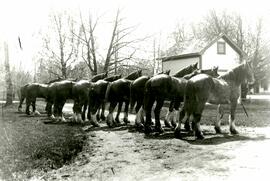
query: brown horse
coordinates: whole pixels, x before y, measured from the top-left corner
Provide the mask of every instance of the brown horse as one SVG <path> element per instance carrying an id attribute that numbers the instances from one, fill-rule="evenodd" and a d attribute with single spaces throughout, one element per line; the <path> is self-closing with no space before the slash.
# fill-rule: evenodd
<path id="1" fill-rule="evenodd" d="M 119 125 L 120 122 L 119 117 L 123 103 L 125 103 L 124 113 L 124 119 L 123 119 L 126 124 L 129 123 L 128 118 L 128 113 L 130 94 L 130 86 L 133 81 L 142 75 L 142 70 L 139 70 L 134 72 L 123 78 L 116 80 L 109 84 L 107 89 L 105 98 L 110 104 L 109 109 L 109 113 L 107 116 L 106 121 L 108 126 L 110 127 L 114 126 Z M 113 112 L 117 104 L 118 104 L 118 109 L 117 114 L 114 121 L 113 117 Z"/>
<path id="2" fill-rule="evenodd" d="M 92 77 L 91 81 L 87 80 L 81 80 L 75 83 L 73 87 L 72 88 L 72 95 L 74 102 L 73 110 L 74 114 L 73 116 L 75 121 L 77 122 L 81 122 L 85 121 L 85 115 L 88 105 L 88 101 L 89 91 L 93 83 L 97 82 L 99 80 L 106 78 L 108 74 L 109 73 L 105 72 L 94 76 L 95 77 Z"/>
<path id="3" fill-rule="evenodd" d="M 202 74 L 197 75 L 191 78 L 188 82 L 186 87 L 186 91 L 184 99 L 184 104 L 183 108 L 180 112 L 179 119 L 177 126 L 175 129 L 175 136 L 179 138 L 181 137 L 180 132 L 181 124 L 181 120 L 185 117 L 185 113 L 193 115 L 194 120 L 194 124 L 195 136 L 199 139 L 204 139 L 202 131 L 200 127 L 200 122 L 201 118 L 206 102 L 214 104 L 230 104 L 230 113 L 229 126 L 231 134 L 239 134 L 235 127 L 235 112 L 237 105 L 237 101 L 239 97 L 241 84 L 246 81 L 250 82 L 254 82 L 254 76 L 252 67 L 250 62 L 245 62 L 221 76 L 214 78 L 208 75 Z M 216 130 L 221 130 L 218 123 L 216 125 Z"/>
<path id="4" fill-rule="evenodd" d="M 143 76 L 135 80 L 131 85 L 130 92 L 131 106 L 131 110 L 133 109 L 135 102 L 136 104 L 135 110 L 136 112 L 135 124 L 139 129 L 143 128 L 144 118 L 145 111 L 144 111 L 142 107 L 144 98 L 144 91 L 145 85 L 147 81 L 152 81 L 152 80 L 156 82 L 165 81 L 164 76 L 160 76 L 163 74 L 169 75 L 170 71 L 164 71 L 166 72 L 162 72 L 157 75 L 153 76 L 154 77 Z M 180 78 L 180 76 L 183 76 L 189 74 L 198 69 L 197 67 L 198 63 L 194 63 L 196 64 L 192 64 L 180 70 L 172 76 Z M 162 87 L 158 87 L 158 89 L 162 89 Z M 160 90 L 160 91 L 162 95 L 162 90 Z"/>
<path id="5" fill-rule="evenodd" d="M 61 77 L 57 77 L 59 78 L 55 79 L 43 84 L 39 83 L 29 83 L 21 87 L 18 91 L 18 95 L 20 99 L 20 102 L 18 107 L 18 111 L 21 112 L 22 112 L 22 105 L 25 98 L 26 100 L 26 111 L 25 111 L 27 115 L 30 115 L 30 105 L 32 105 L 33 113 L 37 115 L 41 115 L 40 114 L 36 109 L 36 98 L 42 98 L 46 99 L 47 93 L 47 87 L 52 83 L 63 80 Z M 47 106 L 46 107 L 47 109 Z"/>
<path id="6" fill-rule="evenodd" d="M 176 117 L 177 113 L 175 112 L 179 109 L 174 110 L 174 107 L 175 101 L 171 101 L 170 104 L 168 111 L 166 115 L 165 121 L 164 122 L 166 127 L 171 127 L 171 124 L 175 129 L 176 123 Z M 193 71 L 193 72 L 182 77 L 185 79 L 188 80 L 195 76 L 199 74 L 206 74 L 212 77 L 216 77 L 215 78 L 219 76 L 218 71 L 218 67 L 214 67 L 210 69 L 205 69 L 201 70 L 201 69 Z M 185 129 L 188 131 L 190 131 L 189 117 L 191 116 L 187 115 L 187 118 L 185 122 Z M 177 104 L 176 109 L 179 105 L 180 107 L 180 103 L 175 103 Z M 183 97 L 181 100 L 183 101 Z"/>

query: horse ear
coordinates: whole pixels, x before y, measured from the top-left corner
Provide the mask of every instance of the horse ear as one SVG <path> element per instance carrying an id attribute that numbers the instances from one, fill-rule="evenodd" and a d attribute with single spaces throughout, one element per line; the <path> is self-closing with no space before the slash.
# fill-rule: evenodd
<path id="1" fill-rule="evenodd" d="M 167 75 L 170 75 L 170 71 L 172 70 L 168 70 L 167 73 Z"/>
<path id="2" fill-rule="evenodd" d="M 197 68 L 198 66 L 198 62 L 197 62 L 194 64 L 194 68 Z"/>

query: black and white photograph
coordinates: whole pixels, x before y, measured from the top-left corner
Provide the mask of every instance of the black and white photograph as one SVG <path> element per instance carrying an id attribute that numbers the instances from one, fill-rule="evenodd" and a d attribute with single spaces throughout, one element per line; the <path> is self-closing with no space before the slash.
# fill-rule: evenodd
<path id="1" fill-rule="evenodd" d="M 151 181 L 156 180 L 167 181 L 202 181 L 269 180 L 270 146 L 270 6 L 267 0 L 228 0 L 224 1 L 210 0 L 76 0 L 10 0 L 1 2 L 0 9 L 0 160 L 0 181 L 50 181 L 54 180 L 83 181 Z"/>

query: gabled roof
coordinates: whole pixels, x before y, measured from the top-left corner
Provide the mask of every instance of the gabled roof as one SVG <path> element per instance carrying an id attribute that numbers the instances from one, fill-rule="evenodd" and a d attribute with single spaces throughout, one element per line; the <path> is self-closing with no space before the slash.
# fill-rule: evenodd
<path id="1" fill-rule="evenodd" d="M 181 53 L 182 54 L 178 55 L 165 57 L 158 58 L 161 59 L 163 61 L 175 60 L 185 58 L 197 57 L 203 55 L 204 52 L 211 46 L 215 43 L 221 38 L 223 38 L 227 44 L 228 43 L 239 55 L 246 56 L 246 53 L 233 42 L 227 35 L 222 33 L 223 34 L 221 34 L 215 38 L 213 40 L 209 41 L 203 39 L 199 40 L 194 40 L 190 41 L 189 45 L 186 47 L 184 49 Z"/>

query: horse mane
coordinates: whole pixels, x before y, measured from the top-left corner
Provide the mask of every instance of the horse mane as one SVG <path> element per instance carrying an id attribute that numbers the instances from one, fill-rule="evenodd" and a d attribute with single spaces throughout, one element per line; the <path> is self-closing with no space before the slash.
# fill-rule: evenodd
<path id="1" fill-rule="evenodd" d="M 121 78 L 122 76 L 122 74 L 117 74 L 119 75 L 113 75 L 109 77 L 104 78 L 105 81 L 109 81 L 110 82 Z"/>
<path id="2" fill-rule="evenodd" d="M 49 84 L 60 81 L 65 80 L 63 77 L 57 77 L 59 78 L 55 79 L 49 81 L 43 84 Z"/>
<path id="3" fill-rule="evenodd" d="M 106 73 L 101 73 L 96 75 L 91 78 L 91 82 L 95 82 L 101 79 L 104 79 L 106 76 L 107 78 L 108 72 L 104 72 Z"/>
<path id="4" fill-rule="evenodd" d="M 142 71 L 143 70 L 138 70 L 136 71 L 135 71 L 124 77 L 124 79 L 134 79 L 134 76 L 138 77 L 138 75 L 141 75 Z"/>
<path id="5" fill-rule="evenodd" d="M 238 83 L 240 83 L 244 80 L 246 75 L 245 74 L 244 72 L 245 68 L 245 64 L 243 63 L 234 68 L 226 72 L 225 74 L 218 77 L 219 78 L 229 81 L 234 81 Z"/>
<path id="6" fill-rule="evenodd" d="M 193 71 L 197 69 L 197 64 L 199 63 L 194 63 L 196 64 L 192 64 L 182 69 L 173 75 L 175 77 L 182 77 L 188 74 L 193 72 Z"/>

